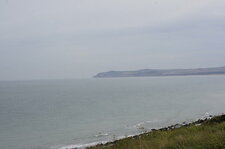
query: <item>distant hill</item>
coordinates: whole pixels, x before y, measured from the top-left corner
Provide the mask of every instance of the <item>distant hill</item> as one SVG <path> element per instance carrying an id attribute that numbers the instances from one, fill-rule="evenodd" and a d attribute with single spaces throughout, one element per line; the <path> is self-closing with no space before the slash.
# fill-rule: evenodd
<path id="1" fill-rule="evenodd" d="M 180 76 L 197 75 L 208 75 L 221 74 L 225 74 L 225 67 L 216 67 L 212 68 L 205 68 L 187 69 L 146 69 L 131 71 L 111 71 L 98 73 L 98 74 L 93 77 L 97 78 L 104 78 L 121 77 L 142 77 L 159 76 Z"/>

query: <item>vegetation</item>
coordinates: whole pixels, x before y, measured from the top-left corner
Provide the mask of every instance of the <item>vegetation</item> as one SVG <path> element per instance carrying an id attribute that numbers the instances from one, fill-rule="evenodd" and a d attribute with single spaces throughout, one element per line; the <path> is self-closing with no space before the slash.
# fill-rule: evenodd
<path id="1" fill-rule="evenodd" d="M 102 145 L 97 145 L 88 149 L 225 149 L 225 115 L 220 116 L 216 116 L 211 119 L 203 120 L 199 120 L 193 123 L 182 126 L 179 128 L 169 127 L 154 131 L 143 134 L 138 136 L 132 137 L 127 138 L 113 142 Z"/>

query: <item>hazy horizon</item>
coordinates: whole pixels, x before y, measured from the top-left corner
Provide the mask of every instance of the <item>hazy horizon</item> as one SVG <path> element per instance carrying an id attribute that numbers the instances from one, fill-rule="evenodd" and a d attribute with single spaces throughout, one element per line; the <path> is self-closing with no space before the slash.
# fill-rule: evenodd
<path id="1" fill-rule="evenodd" d="M 93 1 L 89 0 L 41 0 L 37 1 L 31 0 L 0 0 L 0 80 L 19 80 L 50 79 L 89 78 L 100 72 L 115 70 L 133 70 L 158 68 L 162 69 L 185 68 L 214 67 L 218 67 L 225 66 L 225 20 L 225 1 L 221 0 L 187 0 L 183 1 L 175 0 L 168 1 L 164 0 L 143 0 L 139 1 L 117 0 L 111 1 L 97 0 Z"/>

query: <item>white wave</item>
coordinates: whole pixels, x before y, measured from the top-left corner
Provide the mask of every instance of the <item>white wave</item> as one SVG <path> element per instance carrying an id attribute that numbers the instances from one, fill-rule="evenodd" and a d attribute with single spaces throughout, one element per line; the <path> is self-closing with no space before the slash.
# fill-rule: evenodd
<path id="1" fill-rule="evenodd" d="M 154 123 L 164 121 L 162 120 L 149 120 L 151 121 L 146 121 L 146 123 Z"/>
<path id="2" fill-rule="evenodd" d="M 118 140 L 120 140 L 128 137 L 132 137 L 137 135 L 139 134 L 131 134 L 133 135 L 123 136 L 118 136 L 114 139 L 106 141 L 102 141 L 89 143 L 85 144 L 79 144 L 69 145 L 59 148 L 60 149 L 84 149 L 88 147 L 94 146 L 100 144 L 104 144 Z"/>
<path id="3" fill-rule="evenodd" d="M 88 147 L 93 146 L 100 144 L 105 144 L 110 141 L 102 141 L 100 142 L 95 142 L 84 144 L 78 144 L 70 145 L 59 148 L 60 149 L 84 149 Z"/>
<path id="4" fill-rule="evenodd" d="M 136 125 L 133 125 L 133 127 L 139 127 L 144 124 L 146 123 L 144 122 L 139 122 L 141 123 L 137 123 Z"/>
<path id="5" fill-rule="evenodd" d="M 126 138 L 126 136 L 120 136 L 116 137 L 116 140 L 118 140 Z"/>
<path id="6" fill-rule="evenodd" d="M 205 112 L 205 113 L 200 119 L 204 120 L 205 119 L 209 119 L 213 116 L 208 112 Z"/>
<path id="7" fill-rule="evenodd" d="M 134 128 L 139 128 L 144 125 L 148 123 L 155 123 L 163 121 L 161 120 L 151 120 L 147 121 L 141 122 L 129 127 L 129 126 L 127 127 L 131 129 Z"/>
<path id="8" fill-rule="evenodd" d="M 98 134 L 94 136 L 96 137 L 109 136 L 109 133 L 98 133 Z"/>

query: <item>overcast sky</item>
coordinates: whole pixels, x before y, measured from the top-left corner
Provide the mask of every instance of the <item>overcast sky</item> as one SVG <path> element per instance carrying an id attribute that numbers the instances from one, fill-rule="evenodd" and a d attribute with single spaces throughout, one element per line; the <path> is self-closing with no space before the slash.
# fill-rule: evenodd
<path id="1" fill-rule="evenodd" d="M 42 79 L 73 78 L 86 78 L 91 77 L 99 72 L 113 70 L 130 70 L 152 68 L 185 68 L 204 67 L 225 66 L 225 0 L 0 0 L 0 80 L 19 80 Z"/>

